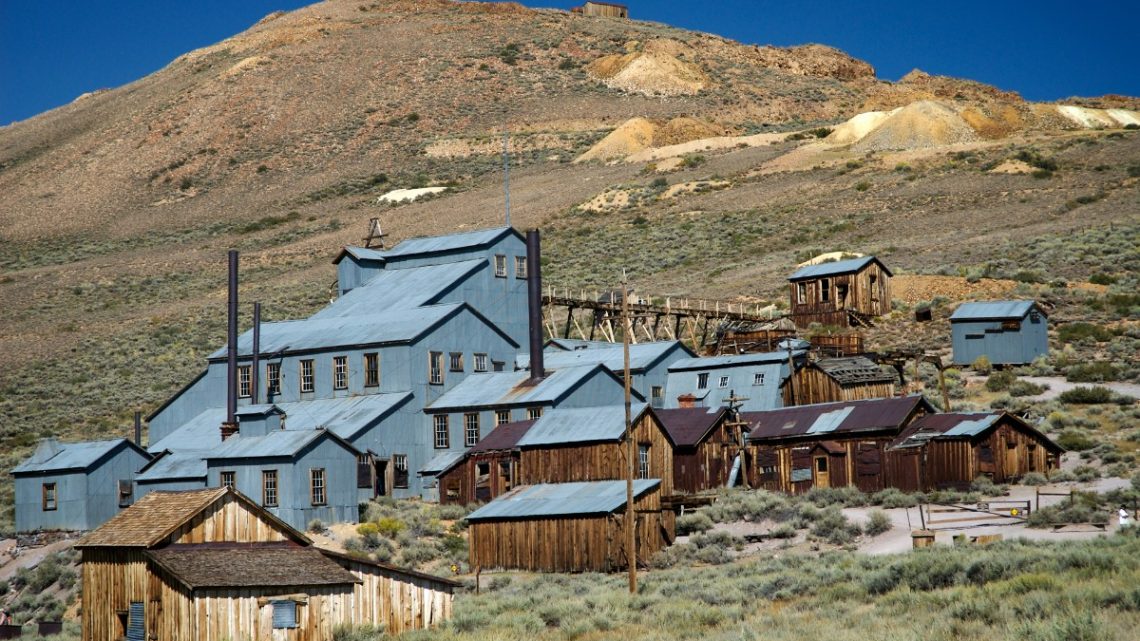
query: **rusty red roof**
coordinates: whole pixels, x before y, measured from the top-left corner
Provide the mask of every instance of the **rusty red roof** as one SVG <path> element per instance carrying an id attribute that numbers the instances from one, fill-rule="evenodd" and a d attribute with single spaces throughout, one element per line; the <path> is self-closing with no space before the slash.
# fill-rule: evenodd
<path id="1" fill-rule="evenodd" d="M 468 450 L 468 455 L 482 452 L 514 449 L 519 441 L 534 424 L 536 419 L 507 423 L 497 426 L 485 437 Z"/>
<path id="2" fill-rule="evenodd" d="M 728 411 L 724 408 L 710 412 L 709 408 L 680 408 L 678 409 L 657 409 L 653 410 L 676 447 L 690 447 L 698 445 L 721 421 Z"/>
<path id="3" fill-rule="evenodd" d="M 934 409 L 920 394 L 908 396 L 796 406 L 759 412 L 747 412 L 742 414 L 742 418 L 753 426 L 748 437 L 750 441 L 776 440 L 810 436 L 824 437 L 839 434 L 885 431 L 901 432 L 918 410 L 934 413 Z"/>

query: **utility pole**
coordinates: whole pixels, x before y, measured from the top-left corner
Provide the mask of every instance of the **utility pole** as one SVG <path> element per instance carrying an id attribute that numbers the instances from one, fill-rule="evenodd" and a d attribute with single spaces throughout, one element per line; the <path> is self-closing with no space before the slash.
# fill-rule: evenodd
<path id="1" fill-rule="evenodd" d="M 627 456 L 627 497 L 625 526 L 626 530 L 626 547 L 629 577 L 629 592 L 634 595 L 637 591 L 637 559 L 633 486 L 634 468 L 634 445 L 631 410 L 630 338 L 631 328 L 628 303 L 629 292 L 627 274 L 623 268 L 622 289 L 623 361 L 624 401 L 626 432 Z"/>

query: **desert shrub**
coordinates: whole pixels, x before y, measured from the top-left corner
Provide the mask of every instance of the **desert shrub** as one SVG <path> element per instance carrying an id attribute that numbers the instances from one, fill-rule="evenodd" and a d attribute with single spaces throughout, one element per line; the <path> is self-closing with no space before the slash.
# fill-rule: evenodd
<path id="1" fill-rule="evenodd" d="M 1077 481 L 1084 482 L 1090 482 L 1101 478 L 1101 473 L 1097 468 L 1087 465 L 1082 465 L 1075 468 L 1073 471 L 1074 476 Z"/>
<path id="2" fill-rule="evenodd" d="M 325 532 L 327 528 L 323 522 L 319 519 L 312 519 L 307 525 L 307 531 L 318 534 Z"/>
<path id="3" fill-rule="evenodd" d="M 888 488 L 872 495 L 871 500 L 872 504 L 881 506 L 888 509 L 913 507 L 919 504 L 919 500 L 915 495 L 907 494 L 896 488 Z"/>
<path id="4" fill-rule="evenodd" d="M 682 535 L 688 535 L 701 532 L 705 532 L 713 527 L 713 521 L 708 515 L 702 512 L 692 512 L 678 517 L 676 523 L 677 534 Z"/>
<path id="5" fill-rule="evenodd" d="M 679 166 L 683 168 L 689 169 L 698 167 L 702 165 L 706 162 L 706 158 L 702 155 L 698 154 L 685 154 L 682 158 Z"/>
<path id="6" fill-rule="evenodd" d="M 991 373 L 985 384 L 987 390 L 994 392 L 1004 391 L 1008 390 L 1011 384 L 1016 380 L 1016 376 L 1012 371 L 1006 370 L 1002 370 Z"/>
<path id="7" fill-rule="evenodd" d="M 395 537 L 407 527 L 407 524 L 395 517 L 382 517 L 376 521 L 375 526 L 378 533 L 384 536 L 391 538 Z"/>
<path id="8" fill-rule="evenodd" d="M 1067 470 L 1061 470 L 1051 474 L 1050 481 L 1054 483 L 1070 482 L 1076 480 L 1075 474 Z"/>
<path id="9" fill-rule="evenodd" d="M 1064 342 L 1073 342 L 1087 339 L 1091 339 L 1097 342 L 1105 342 L 1110 341 L 1113 337 L 1113 333 L 1101 326 L 1092 323 L 1084 322 L 1074 322 L 1062 325 L 1057 329 L 1059 339 Z"/>
<path id="10" fill-rule="evenodd" d="M 971 484 L 971 490 L 985 496 L 993 497 L 996 496 L 1001 496 L 1007 493 L 1007 487 L 995 484 L 990 476 L 978 475 Z"/>
<path id="11" fill-rule="evenodd" d="M 1036 472 L 1030 472 L 1023 477 L 1021 481 L 1022 484 L 1028 486 L 1039 486 L 1046 485 L 1049 481 L 1043 474 Z"/>
<path id="12" fill-rule="evenodd" d="M 373 641 L 381 637 L 383 630 L 383 626 L 375 626 L 368 624 L 357 626 L 337 625 L 333 631 L 332 641 Z"/>
<path id="13" fill-rule="evenodd" d="M 870 189 L 871 183 L 867 181 L 859 181 L 854 185 L 854 189 L 860 192 L 864 192 Z"/>
<path id="14" fill-rule="evenodd" d="M 827 506 L 836 505 L 846 507 L 857 507 L 869 504 L 869 498 L 855 486 L 846 486 L 844 487 L 830 487 L 826 488 L 812 487 L 802 498 L 818 506 Z"/>
<path id="15" fill-rule="evenodd" d="M 1100 382 L 1117 380 L 1119 373 L 1118 369 L 1115 365 L 1105 362 L 1094 362 L 1090 363 L 1082 363 L 1068 367 L 1065 371 L 1066 379 L 1071 382 Z"/>
<path id="16" fill-rule="evenodd" d="M 1072 451 L 1082 451 L 1091 449 L 1097 444 L 1088 431 L 1081 429 L 1073 428 L 1069 428 L 1062 431 L 1056 440 L 1057 444 L 1066 449 Z"/>
<path id="17" fill-rule="evenodd" d="M 890 530 L 893 526 L 889 516 L 882 509 L 873 509 L 868 514 L 868 521 L 864 529 L 867 534 L 873 536 L 881 534 Z"/>
<path id="18" fill-rule="evenodd" d="M 813 536 L 835 545 L 843 545 L 853 542 L 863 531 L 857 524 L 851 523 L 837 508 L 831 507 L 822 510 L 812 525 L 810 531 Z"/>
<path id="19" fill-rule="evenodd" d="M 1016 380 L 1009 386 L 1008 391 L 1011 397 L 1019 397 L 1036 396 L 1042 394 L 1048 389 L 1047 385 L 1033 383 L 1028 381 Z"/>
<path id="20" fill-rule="evenodd" d="M 791 524 L 783 523 L 769 531 L 769 536 L 779 539 L 786 539 L 795 538 L 797 530 Z"/>
<path id="21" fill-rule="evenodd" d="M 1100 404 L 1113 402 L 1115 395 L 1113 391 L 1107 388 L 1101 386 L 1083 387 L 1084 386 L 1071 389 L 1061 393 L 1057 399 L 1064 403 L 1077 404 Z"/>
<path id="22" fill-rule="evenodd" d="M 977 373 L 984 375 L 989 375 L 993 369 L 990 359 L 987 356 L 983 355 L 975 359 L 971 366 Z"/>

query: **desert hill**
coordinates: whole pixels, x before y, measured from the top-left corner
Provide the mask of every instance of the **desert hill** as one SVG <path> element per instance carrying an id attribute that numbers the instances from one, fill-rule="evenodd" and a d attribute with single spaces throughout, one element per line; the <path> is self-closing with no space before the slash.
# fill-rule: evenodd
<path id="1" fill-rule="evenodd" d="M 243 301 L 263 301 L 268 321 L 307 314 L 328 301 L 334 273 L 329 262 L 343 244 L 359 243 L 370 217 L 379 216 L 391 239 L 498 224 L 503 220 L 502 134 L 510 133 L 512 222 L 544 228 L 547 281 L 567 288 L 612 286 L 619 258 L 643 292 L 678 295 L 783 300 L 783 277 L 805 257 L 827 251 L 875 252 L 901 273 L 960 277 L 969 272 L 1013 276 L 1024 247 L 1043 247 L 1057 238 L 1132 237 L 1140 216 L 1137 99 L 1117 96 L 1040 105 L 980 83 L 913 72 L 895 84 L 878 79 L 870 65 L 824 45 L 783 48 L 750 45 L 653 23 L 587 17 L 509 4 L 421 1 L 329 0 L 295 12 L 270 15 L 239 35 L 179 57 L 157 73 L 0 129 L 0 466 L 10 467 L 40 435 L 85 436 L 126 435 L 133 410 L 150 410 L 193 376 L 224 335 L 224 256 L 229 247 L 242 251 Z M 1070 260 L 1062 251 L 1029 253 L 1043 280 L 1086 280 L 1113 258 Z M 380 204 L 378 198 L 390 190 L 447 185 L 447 191 L 410 204 Z"/>

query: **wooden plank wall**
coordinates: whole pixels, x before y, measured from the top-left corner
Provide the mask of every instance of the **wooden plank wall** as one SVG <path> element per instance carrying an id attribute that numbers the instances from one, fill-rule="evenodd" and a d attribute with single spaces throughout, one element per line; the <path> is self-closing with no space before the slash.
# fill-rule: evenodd
<path id="1" fill-rule="evenodd" d="M 696 448 L 675 452 L 673 463 L 674 474 L 673 491 L 678 493 L 683 492 L 694 493 L 723 487 L 727 482 L 735 458 L 740 450 L 722 420 Z"/>
<path id="2" fill-rule="evenodd" d="M 226 495 L 223 500 L 205 509 L 185 525 L 174 532 L 167 541 L 178 544 L 221 541 L 232 542 L 270 542 L 291 540 L 291 538 L 282 527 L 268 521 L 253 512 L 231 495 Z"/>
<path id="3" fill-rule="evenodd" d="M 624 440 L 620 443 L 591 443 L 560 446 L 527 448 L 521 451 L 519 470 L 519 484 L 551 483 L 624 479 L 627 475 L 627 450 Z M 673 448 L 660 425 L 652 414 L 648 413 L 634 426 L 633 436 L 635 443 L 650 443 L 649 478 L 661 479 L 661 493 L 667 496 L 673 494 Z M 635 476 L 637 472 L 637 450 L 634 454 Z"/>
<path id="4" fill-rule="evenodd" d="M 770 490 L 796 494 L 805 492 L 815 485 L 812 481 L 791 482 L 792 469 L 813 468 L 815 456 L 824 454 L 825 450 L 815 447 L 818 441 L 810 440 L 790 443 L 762 444 L 750 443 L 748 449 L 754 464 L 749 467 L 749 479 L 752 486 Z M 856 486 L 864 492 L 873 493 L 884 488 L 884 479 L 882 461 L 884 448 L 893 440 L 894 436 L 864 437 L 854 439 L 832 439 L 845 449 L 843 454 L 828 454 L 830 487 Z M 775 466 L 775 473 L 768 475 L 760 474 L 764 466 Z"/>
<path id="5" fill-rule="evenodd" d="M 125 634 L 117 613 L 128 610 L 130 602 L 147 602 L 148 581 L 147 562 L 140 550 L 119 550 L 85 549 L 81 551 L 82 603 L 81 627 L 83 641 L 115 641 Z"/>
<path id="6" fill-rule="evenodd" d="M 784 386 L 785 404 L 790 405 L 801 405 L 880 398 L 887 398 L 895 396 L 896 391 L 894 383 L 880 383 L 840 385 L 837 381 L 816 367 L 808 366 L 797 371 L 794 389 L 796 395 L 793 400 L 791 386 Z"/>
<path id="7" fill-rule="evenodd" d="M 499 470 L 500 462 L 511 462 L 517 485 L 518 471 L 518 453 L 510 451 L 482 452 L 471 457 L 439 477 L 440 503 L 466 505 L 473 503 L 490 501 L 512 489 L 507 480 L 502 477 Z M 478 465 L 485 463 L 489 465 L 488 492 L 486 496 L 478 496 L 476 484 Z M 450 496 L 449 490 L 455 491 L 456 496 Z"/>
<path id="8" fill-rule="evenodd" d="M 381 623 L 388 634 L 397 634 L 407 631 L 432 627 L 450 618 L 452 613 L 453 601 L 452 590 L 439 583 L 423 578 L 406 575 L 370 564 L 337 559 L 339 563 L 363 581 L 354 587 L 352 597 L 346 605 L 344 615 L 339 622 L 356 626 Z"/>
<path id="9" fill-rule="evenodd" d="M 800 303 L 797 296 L 798 282 L 790 282 L 790 313 L 797 327 L 806 327 L 812 323 L 843 327 L 849 326 L 846 311 L 851 310 L 871 316 L 885 315 L 890 312 L 891 294 L 890 279 L 876 263 L 872 263 L 858 273 L 829 276 L 831 288 L 830 301 L 820 301 L 822 282 L 820 278 L 804 281 L 807 289 L 805 301 Z M 838 299 L 838 286 L 846 284 L 848 288 L 846 303 Z M 873 275 L 877 280 L 873 293 L 868 279 Z"/>

